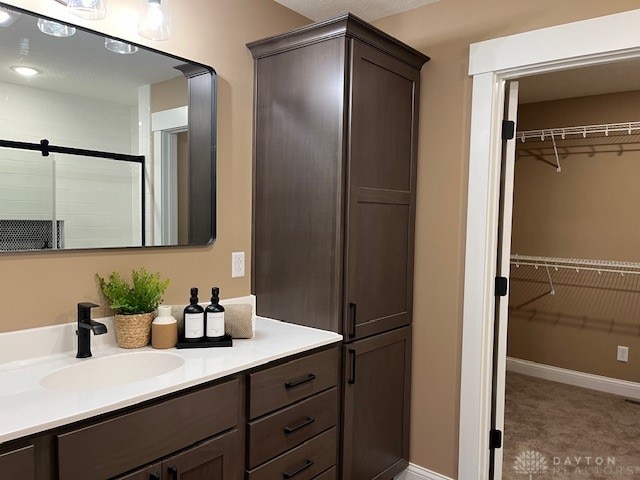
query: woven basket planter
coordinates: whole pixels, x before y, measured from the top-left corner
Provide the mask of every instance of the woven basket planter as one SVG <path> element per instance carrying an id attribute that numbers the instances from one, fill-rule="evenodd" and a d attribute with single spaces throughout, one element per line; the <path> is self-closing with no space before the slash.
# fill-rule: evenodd
<path id="1" fill-rule="evenodd" d="M 153 319 L 153 313 L 144 313 L 146 314 L 124 315 L 115 315 L 115 326 L 116 340 L 119 347 L 128 349 L 139 348 L 146 346 L 150 343 L 151 331 L 151 326 Z"/>

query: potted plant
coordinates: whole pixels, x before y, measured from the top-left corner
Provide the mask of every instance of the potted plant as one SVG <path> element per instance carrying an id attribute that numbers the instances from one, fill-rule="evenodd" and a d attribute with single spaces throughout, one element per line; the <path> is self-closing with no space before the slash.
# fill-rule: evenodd
<path id="1" fill-rule="evenodd" d="M 108 301 L 111 308 L 115 313 L 115 332 L 118 345 L 123 348 L 138 348 L 148 345 L 150 340 L 151 324 L 153 320 L 153 313 L 161 302 L 170 280 L 161 280 L 159 273 L 150 273 L 144 267 L 137 270 L 132 270 L 132 281 L 131 285 L 121 277 L 118 272 L 114 272 L 106 279 L 96 274 L 102 293 Z"/>

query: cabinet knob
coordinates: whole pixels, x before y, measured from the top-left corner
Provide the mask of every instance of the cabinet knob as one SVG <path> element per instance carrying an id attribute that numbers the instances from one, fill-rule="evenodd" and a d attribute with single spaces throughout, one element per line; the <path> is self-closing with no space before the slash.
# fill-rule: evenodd
<path id="1" fill-rule="evenodd" d="M 155 473 L 151 473 L 149 477 L 149 480 L 161 480 L 161 479 L 160 475 Z"/>

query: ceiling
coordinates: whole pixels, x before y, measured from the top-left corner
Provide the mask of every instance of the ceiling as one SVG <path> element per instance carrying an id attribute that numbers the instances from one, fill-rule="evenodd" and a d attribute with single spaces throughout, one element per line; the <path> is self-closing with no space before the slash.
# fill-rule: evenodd
<path id="1" fill-rule="evenodd" d="M 37 17 L 22 13 L 14 23 L 7 27 L 0 27 L 0 82 L 8 83 L 98 99 L 125 105 L 136 105 L 138 100 L 138 87 L 155 83 L 182 75 L 175 67 L 185 62 L 142 48 L 136 53 L 129 55 L 121 55 L 107 50 L 104 45 L 104 37 L 78 29 L 75 35 L 63 39 L 43 34 L 37 27 Z M 9 68 L 15 65 L 35 67 L 44 73 L 28 78 L 20 76 Z"/>
<path id="2" fill-rule="evenodd" d="M 429 4 L 434 3 L 440 0 L 277 0 L 275 1 L 302 15 L 315 21 L 319 21 L 334 17 L 349 12 L 369 22 L 388 16 L 417 8 Z"/>
<path id="3" fill-rule="evenodd" d="M 611 93 L 640 90 L 640 58 L 626 61 L 602 64 L 527 77 L 520 79 L 519 98 L 520 103 L 529 103 L 562 99 Z"/>

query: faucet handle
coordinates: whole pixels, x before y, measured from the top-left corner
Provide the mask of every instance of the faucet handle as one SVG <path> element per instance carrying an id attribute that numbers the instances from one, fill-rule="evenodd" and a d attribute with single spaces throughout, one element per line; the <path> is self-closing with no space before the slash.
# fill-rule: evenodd
<path id="1" fill-rule="evenodd" d="M 99 305 L 93 303 L 87 302 L 82 302 L 77 304 L 78 316 L 78 320 L 91 320 L 91 309 L 94 308 L 99 307 Z"/>

